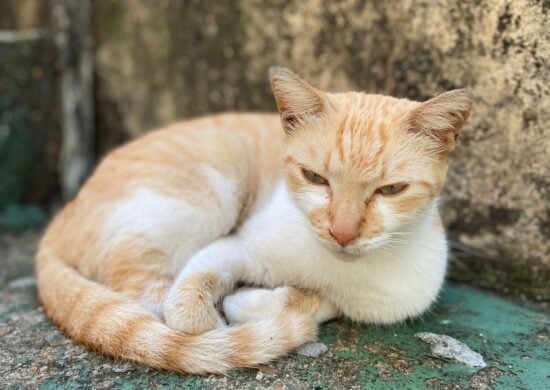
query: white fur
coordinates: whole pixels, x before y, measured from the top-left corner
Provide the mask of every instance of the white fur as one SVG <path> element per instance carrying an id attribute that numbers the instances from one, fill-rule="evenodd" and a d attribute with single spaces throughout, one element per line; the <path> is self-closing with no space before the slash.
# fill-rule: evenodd
<path id="1" fill-rule="evenodd" d="M 256 321 L 267 318 L 275 318 L 283 312 L 286 299 L 286 290 L 284 287 L 272 290 L 268 289 L 252 288 L 245 288 L 239 289 L 233 294 L 225 298 L 223 303 L 224 313 L 227 320 L 232 323 L 242 323 Z"/>
<path id="2" fill-rule="evenodd" d="M 120 239 L 135 234 L 145 234 L 163 249 L 173 252 L 179 244 L 182 237 L 188 236 L 191 240 L 199 235 L 192 235 L 196 225 L 188 223 L 182 223 L 182 221 L 192 221 L 204 217 L 200 211 L 178 200 L 161 195 L 148 189 L 143 188 L 138 190 L 131 196 L 120 203 L 113 206 L 113 210 L 104 224 L 103 233 L 104 241 L 108 245 L 116 242 Z"/>
<path id="3" fill-rule="evenodd" d="M 135 191 L 133 195 L 121 202 L 113 205 L 108 218 L 103 226 L 101 241 L 106 249 L 110 248 L 121 239 L 136 234 L 144 234 L 167 253 L 173 256 L 175 270 L 179 270 L 197 250 L 229 231 L 234 224 L 238 214 L 238 199 L 236 182 L 223 177 L 220 173 L 209 167 L 201 167 L 198 172 L 206 177 L 219 199 L 216 205 L 211 205 L 201 208 L 188 204 L 183 200 L 165 196 L 145 188 L 141 188 Z"/>
<path id="4" fill-rule="evenodd" d="M 436 298 L 444 278 L 447 259 L 447 247 L 444 233 L 436 228 L 437 209 L 434 204 L 413 228 L 404 243 L 384 247 L 384 251 L 373 251 L 350 262 L 325 248 L 314 235 L 301 211 L 295 206 L 285 185 L 281 182 L 272 197 L 263 208 L 249 218 L 238 234 L 255 266 L 243 276 L 247 282 L 270 287 L 285 285 L 314 289 L 336 305 L 345 316 L 357 321 L 377 323 L 389 323 L 403 320 L 421 314 Z"/>
<path id="5" fill-rule="evenodd" d="M 250 216 L 234 235 L 226 236 L 232 219 L 236 218 L 237 200 L 236 188 L 216 172 L 202 170 L 226 206 L 215 212 L 193 208 L 182 201 L 165 197 L 148 190 L 140 190 L 130 199 L 115 207 L 115 211 L 105 226 L 104 233 L 111 241 L 117 238 L 114 233 L 144 233 L 152 237 L 165 248 L 169 248 L 175 253 L 176 269 L 182 269 L 178 279 L 180 283 L 195 272 L 217 272 L 228 292 L 238 280 L 264 287 L 290 286 L 308 288 L 319 292 L 330 303 L 320 319 L 327 319 L 339 312 L 354 320 L 373 323 L 391 323 L 418 315 L 427 309 L 436 298 L 444 278 L 447 259 L 447 247 L 444 233 L 436 228 L 437 209 L 435 203 L 409 229 L 404 243 L 386 244 L 383 239 L 371 242 L 371 246 L 380 247 L 352 261 L 345 255 L 331 251 L 316 237 L 302 211 L 297 208 L 284 182 L 280 182 L 270 196 L 258 201 Z M 239 299 L 233 298 L 224 304 L 233 320 L 239 321 L 237 312 Z M 316 194 L 310 198 L 314 204 L 323 203 L 322 195 Z M 257 305 L 257 300 L 247 293 L 252 306 Z M 271 305 L 277 305 L 280 299 L 273 296 Z M 182 247 L 186 256 L 177 256 Z M 168 301 L 176 298 L 176 294 L 169 294 Z M 212 243 L 197 252 L 207 241 Z M 269 312 L 269 304 L 264 308 Z"/>
<path id="6" fill-rule="evenodd" d="M 223 308 L 226 319 L 233 324 L 259 321 L 265 319 L 288 315 L 285 311 L 289 296 L 290 291 L 289 287 L 279 287 L 274 289 L 252 288 L 241 288 L 225 298 L 223 302 Z M 330 301 L 325 299 L 317 311 L 315 319 L 318 323 L 337 317 L 340 313 L 339 309 Z"/>

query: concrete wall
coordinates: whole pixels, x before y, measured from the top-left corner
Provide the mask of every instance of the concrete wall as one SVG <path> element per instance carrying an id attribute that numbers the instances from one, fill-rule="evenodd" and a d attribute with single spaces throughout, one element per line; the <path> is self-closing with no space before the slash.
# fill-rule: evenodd
<path id="1" fill-rule="evenodd" d="M 241 0 L 229 2 L 190 1 L 168 2 L 98 0 L 93 2 L 96 46 L 96 94 L 99 148 L 106 150 L 123 140 L 179 118 L 223 110 L 275 110 L 266 79 L 266 70 L 270 65 L 279 64 L 292 68 L 320 87 L 332 90 L 363 90 L 419 99 L 424 99 L 444 90 L 466 86 L 471 87 L 477 107 L 463 134 L 462 144 L 453 157 L 449 180 L 444 195 L 444 216 L 454 243 L 456 260 L 451 274 L 456 278 L 539 299 L 550 299 L 548 283 L 550 276 L 549 165 L 550 73 L 548 68 L 550 34 L 547 1 L 521 0 L 486 0 L 471 2 L 457 0 L 321 1 Z"/>
<path id="2" fill-rule="evenodd" d="M 48 29 L 51 21 L 51 10 L 53 2 L 58 0 L 2 0 L 0 3 L 0 29 L 8 30 Z"/>
<path id="3" fill-rule="evenodd" d="M 0 231 L 7 224 L 6 220 L 17 221 L 16 225 L 25 225 L 28 214 L 17 207 L 23 203 L 42 203 L 49 199 L 56 189 L 57 177 L 57 162 L 59 139 L 59 121 L 58 76 L 56 64 L 58 54 L 50 33 L 51 17 L 49 7 L 52 3 L 48 0 L 5 0 L 0 3 Z"/>

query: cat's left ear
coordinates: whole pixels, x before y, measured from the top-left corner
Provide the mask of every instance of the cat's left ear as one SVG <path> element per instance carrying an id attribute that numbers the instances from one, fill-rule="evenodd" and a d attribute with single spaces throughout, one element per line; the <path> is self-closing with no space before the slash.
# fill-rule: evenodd
<path id="1" fill-rule="evenodd" d="M 305 119 L 309 116 L 316 116 L 323 112 L 326 104 L 326 100 L 323 92 L 315 88 L 288 69 L 281 67 L 271 67 L 269 70 L 269 75 L 275 100 L 280 113 L 284 130 L 289 134 Z"/>
<path id="2" fill-rule="evenodd" d="M 443 93 L 429 100 L 422 103 L 411 112 L 407 119 L 408 123 L 409 131 L 420 133 L 429 137 L 438 143 L 438 147 L 437 151 L 440 156 L 445 157 L 454 149 L 458 142 L 460 132 L 471 111 L 473 104 L 471 96 L 469 91 L 465 89 L 458 89 Z"/>

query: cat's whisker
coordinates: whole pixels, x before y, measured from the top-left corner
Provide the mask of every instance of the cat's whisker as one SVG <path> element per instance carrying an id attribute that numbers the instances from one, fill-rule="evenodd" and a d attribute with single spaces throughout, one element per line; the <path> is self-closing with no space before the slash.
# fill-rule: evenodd
<path id="1" fill-rule="evenodd" d="M 435 250 L 433 251 L 439 250 L 440 247 L 434 246 L 429 246 L 425 244 L 417 243 L 416 242 L 412 243 L 405 240 L 400 240 L 391 238 L 386 242 L 389 244 L 393 243 L 398 244 L 402 246 L 417 247 L 429 250 Z"/>

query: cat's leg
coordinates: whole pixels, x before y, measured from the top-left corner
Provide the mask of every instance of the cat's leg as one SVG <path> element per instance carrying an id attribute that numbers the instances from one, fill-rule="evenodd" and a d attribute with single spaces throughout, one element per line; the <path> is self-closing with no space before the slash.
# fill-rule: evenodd
<path id="1" fill-rule="evenodd" d="M 240 289 L 225 298 L 223 302 L 223 310 L 226 317 L 230 323 L 241 323 L 261 320 L 267 318 L 275 318 L 286 313 L 299 313 L 308 316 L 313 317 L 318 324 L 340 316 L 340 311 L 331 301 L 312 291 L 300 289 L 292 287 L 280 287 L 274 289 L 250 288 Z"/>
<path id="2" fill-rule="evenodd" d="M 167 325 L 174 329 L 180 330 L 192 334 L 199 334 L 217 327 L 223 324 L 215 305 L 223 296 L 232 290 L 235 285 L 250 269 L 252 265 L 240 240 L 237 236 L 229 236 L 216 240 L 192 256 L 180 273 L 171 288 L 164 303 L 164 315 Z"/>

